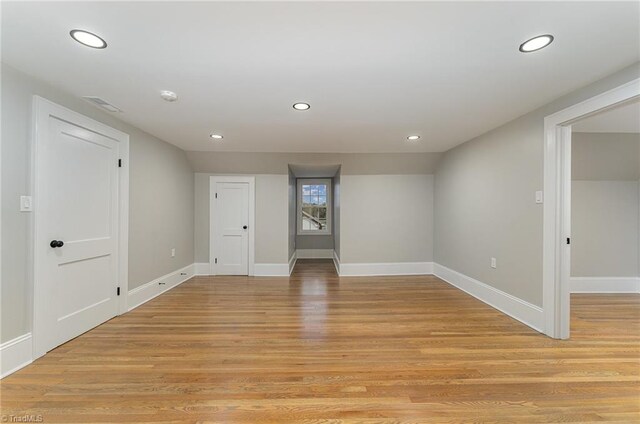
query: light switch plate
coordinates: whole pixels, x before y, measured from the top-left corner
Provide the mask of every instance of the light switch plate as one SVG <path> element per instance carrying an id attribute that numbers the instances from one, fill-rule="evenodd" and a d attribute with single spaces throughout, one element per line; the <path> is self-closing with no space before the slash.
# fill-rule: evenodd
<path id="1" fill-rule="evenodd" d="M 496 269 L 497 267 L 497 259 L 492 257 L 491 260 L 491 268 L 492 268 Z"/>
<path id="2" fill-rule="evenodd" d="M 32 197 L 30 196 L 20 196 L 20 211 L 23 212 L 31 212 L 33 209 Z"/>
<path id="3" fill-rule="evenodd" d="M 536 191 L 535 194 L 535 198 L 536 204 L 542 204 L 543 202 L 543 191 Z"/>
<path id="4" fill-rule="evenodd" d="M 175 257 L 176 251 L 175 247 L 174 249 L 173 247 L 171 250 L 171 257 Z"/>

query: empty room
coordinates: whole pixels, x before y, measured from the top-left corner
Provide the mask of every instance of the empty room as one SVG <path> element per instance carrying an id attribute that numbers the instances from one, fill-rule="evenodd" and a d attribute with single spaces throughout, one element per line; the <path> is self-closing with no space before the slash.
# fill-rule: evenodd
<path id="1" fill-rule="evenodd" d="M 4 1 L 0 2 L 1 118 L 0 171 L 0 418 L 2 422 L 87 423 L 319 423 L 343 424 L 640 422 L 640 1 L 509 2 L 167 1 Z"/>

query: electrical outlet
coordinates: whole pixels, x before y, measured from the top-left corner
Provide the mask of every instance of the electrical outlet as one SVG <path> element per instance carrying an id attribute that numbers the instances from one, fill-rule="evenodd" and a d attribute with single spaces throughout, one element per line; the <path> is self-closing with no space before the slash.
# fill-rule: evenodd
<path id="1" fill-rule="evenodd" d="M 175 257 L 176 251 L 175 247 L 174 249 L 173 247 L 171 250 L 171 257 Z"/>
<path id="2" fill-rule="evenodd" d="M 491 268 L 497 268 L 497 259 L 492 257 L 491 260 Z"/>

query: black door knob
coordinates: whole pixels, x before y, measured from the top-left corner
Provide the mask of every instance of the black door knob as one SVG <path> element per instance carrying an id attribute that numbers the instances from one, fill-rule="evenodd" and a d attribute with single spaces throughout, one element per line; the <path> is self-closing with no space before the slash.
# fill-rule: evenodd
<path id="1" fill-rule="evenodd" d="M 242 228 L 246 230 L 248 227 L 247 225 L 244 225 Z"/>
<path id="2" fill-rule="evenodd" d="M 61 247 L 65 244 L 64 243 L 63 241 L 56 240 L 52 240 L 50 243 L 50 247 L 55 248 Z"/>

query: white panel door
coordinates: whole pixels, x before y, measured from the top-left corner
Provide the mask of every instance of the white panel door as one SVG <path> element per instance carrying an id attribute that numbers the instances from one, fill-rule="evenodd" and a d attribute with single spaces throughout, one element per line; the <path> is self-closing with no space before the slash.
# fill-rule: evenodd
<path id="1" fill-rule="evenodd" d="M 248 231 L 249 219 L 249 184 L 244 182 L 216 182 L 214 225 L 215 263 L 216 275 L 248 275 L 248 263 L 249 241 Z"/>
<path id="2" fill-rule="evenodd" d="M 119 144 L 116 140 L 49 115 L 48 130 L 44 142 L 39 146 L 41 159 L 38 171 L 42 177 L 40 197 L 36 206 L 43 215 L 40 220 L 41 226 L 38 230 L 40 243 L 34 248 L 43 250 L 37 254 L 42 258 L 38 286 L 42 288 L 47 300 L 46 334 L 41 335 L 44 349 L 49 350 L 79 335 L 113 317 L 118 314 L 117 285 L 118 218 L 118 154 Z"/>

